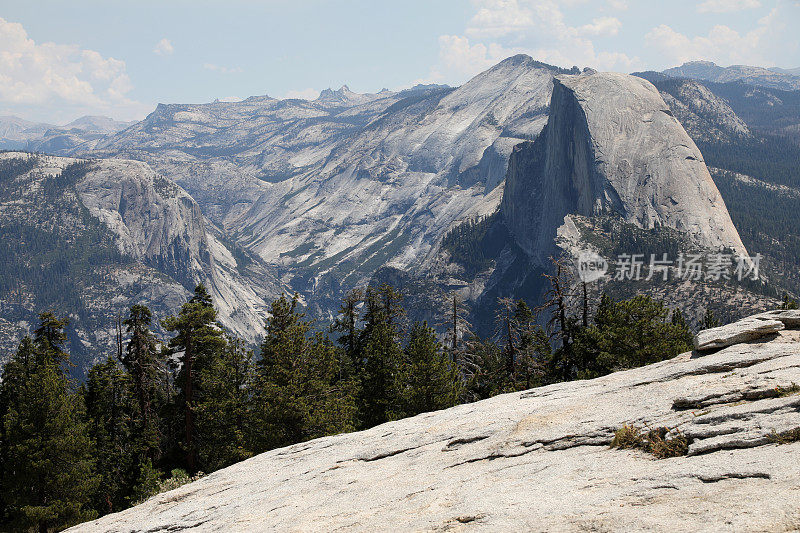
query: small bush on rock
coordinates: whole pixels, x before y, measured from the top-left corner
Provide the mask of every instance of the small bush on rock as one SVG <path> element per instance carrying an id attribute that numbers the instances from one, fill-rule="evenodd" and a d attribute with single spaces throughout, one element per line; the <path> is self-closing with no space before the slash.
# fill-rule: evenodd
<path id="1" fill-rule="evenodd" d="M 138 500 L 134 502 L 134 505 L 141 503 L 152 497 L 162 493 L 170 491 L 184 485 L 198 480 L 204 476 L 204 473 L 198 472 L 195 476 L 191 476 L 183 469 L 176 468 L 171 471 L 171 476 L 163 480 L 157 480 L 150 490 L 140 492 Z"/>
<path id="2" fill-rule="evenodd" d="M 628 425 L 626 424 L 616 432 L 611 444 L 612 448 L 628 449 L 631 448 L 642 448 L 644 443 L 640 430 L 634 426 Z"/>
<path id="3" fill-rule="evenodd" d="M 770 441 L 777 444 L 787 444 L 800 441 L 800 427 L 791 430 L 785 431 L 780 433 L 774 432 L 769 436 Z"/>
<path id="4" fill-rule="evenodd" d="M 793 382 L 790 386 L 786 387 L 776 387 L 775 389 L 777 393 L 778 397 L 782 397 L 800 393 L 800 385 Z"/>
<path id="5" fill-rule="evenodd" d="M 671 430 L 665 427 L 661 427 L 644 432 L 639 428 L 626 424 L 616 432 L 611 444 L 611 448 L 630 449 L 640 449 L 653 455 L 657 458 L 661 459 L 686 455 L 688 451 L 688 439 L 677 429 Z"/>

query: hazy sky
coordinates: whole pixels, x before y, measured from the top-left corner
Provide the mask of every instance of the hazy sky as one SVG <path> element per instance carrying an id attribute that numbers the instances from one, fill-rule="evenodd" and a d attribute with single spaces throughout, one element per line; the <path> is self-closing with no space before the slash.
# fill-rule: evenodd
<path id="1" fill-rule="evenodd" d="M 708 59 L 723 65 L 748 64 L 789 68 L 800 67 L 800 2 L 796 0 L 433 0 L 229 0 L 225 2 L 169 0 L 96 0 L 0 0 L 0 113 L 17 115 L 29 119 L 63 123 L 85 114 L 104 114 L 120 119 L 143 118 L 159 102 L 203 102 L 262 94 L 314 98 L 320 89 L 346 84 L 357 93 L 406 87 L 424 81 L 457 85 L 506 57 L 522 51 L 539 60 L 567 67 L 574 65 L 629 72 L 644 69 L 661 69 L 695 59 Z"/>

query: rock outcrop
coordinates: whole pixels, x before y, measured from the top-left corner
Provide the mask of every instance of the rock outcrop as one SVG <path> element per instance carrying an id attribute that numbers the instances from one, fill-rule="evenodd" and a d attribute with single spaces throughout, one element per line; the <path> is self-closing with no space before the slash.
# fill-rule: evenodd
<path id="1" fill-rule="evenodd" d="M 699 351 L 709 351 L 757 339 L 776 333 L 785 327 L 783 321 L 763 316 L 756 316 L 743 319 L 733 323 L 700 331 L 694 338 L 694 348 Z"/>
<path id="2" fill-rule="evenodd" d="M 688 233 L 699 245 L 716 249 L 726 247 L 744 255 L 746 251 L 698 149 L 652 84 L 642 78 L 616 73 L 590 73 L 576 76 L 560 76 L 555 79 L 548 123 L 537 141 L 517 146 L 510 160 L 501 208 L 504 218 L 516 241 L 528 254 L 542 262 L 555 251 L 556 233 L 568 213 L 590 216 L 616 214 L 643 228 L 666 226 Z"/>
<path id="3" fill-rule="evenodd" d="M 262 335 L 268 299 L 281 293 L 281 284 L 272 273 L 262 268 L 250 258 L 249 264 L 257 270 L 249 277 L 244 263 L 240 266 L 229 247 L 220 238 L 220 233 L 209 223 L 192 197 L 172 181 L 156 174 L 148 165 L 137 161 L 110 159 L 93 162 L 93 168 L 75 185 L 81 201 L 115 236 L 116 244 L 124 255 L 156 269 L 190 289 L 200 282 L 208 288 L 223 324 L 234 333 L 253 343 Z"/>
<path id="4" fill-rule="evenodd" d="M 660 531 L 690 528 L 697 531 L 788 531 L 800 528 L 800 441 L 800 395 L 796 383 L 800 383 L 800 332 L 786 328 L 760 340 L 730 346 L 708 355 L 685 353 L 671 360 L 590 380 L 557 384 L 381 425 L 368 431 L 324 438 L 268 452 L 151 499 L 137 507 L 76 527 L 74 531 L 94 532 L 163 531 L 441 531 L 473 529 L 483 531 Z M 662 459 L 638 450 L 609 448 L 617 431 L 625 426 L 667 430 L 686 439 L 685 455 Z"/>

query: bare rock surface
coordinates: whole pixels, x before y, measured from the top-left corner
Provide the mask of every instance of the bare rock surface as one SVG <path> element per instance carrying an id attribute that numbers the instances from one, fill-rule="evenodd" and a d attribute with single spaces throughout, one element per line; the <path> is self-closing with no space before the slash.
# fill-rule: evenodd
<path id="1" fill-rule="evenodd" d="M 694 345 L 696 350 L 704 351 L 716 349 L 760 338 L 772 334 L 785 328 L 783 321 L 762 315 L 751 316 L 733 323 L 700 331 L 694 338 Z"/>
<path id="2" fill-rule="evenodd" d="M 800 528 L 800 443 L 775 444 L 775 435 L 800 427 L 800 395 L 792 393 L 791 383 L 800 383 L 800 332 L 786 329 L 760 340 L 731 346 L 705 356 L 689 352 L 663 362 L 590 380 L 557 384 L 385 424 L 364 432 L 328 437 L 268 452 L 153 498 L 136 507 L 77 527 L 73 531 L 465 531 L 579 531 L 684 530 L 689 526 L 694 531 L 788 531 Z M 626 424 L 653 428 L 666 427 L 682 433 L 689 441 L 688 455 L 659 460 L 642 451 L 609 448 L 616 430 Z"/>
<path id="3" fill-rule="evenodd" d="M 748 126 L 733 110 L 725 99 L 715 95 L 709 88 L 699 82 L 692 80 L 682 80 L 664 88 L 660 87 L 662 96 L 682 125 L 696 142 L 702 141 L 707 142 L 722 141 L 732 139 L 745 139 L 752 136 Z"/>

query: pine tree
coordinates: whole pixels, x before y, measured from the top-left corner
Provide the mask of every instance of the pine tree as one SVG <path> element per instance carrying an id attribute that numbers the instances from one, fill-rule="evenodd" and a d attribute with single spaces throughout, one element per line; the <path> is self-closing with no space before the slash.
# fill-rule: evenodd
<path id="1" fill-rule="evenodd" d="M 338 343 L 346 350 L 346 354 L 350 361 L 350 367 L 353 372 L 357 372 L 360 367 L 362 362 L 358 360 L 358 324 L 359 320 L 358 311 L 358 307 L 364 299 L 364 292 L 360 289 L 353 289 L 346 294 L 340 307 L 336 318 L 330 330 L 343 333 L 338 339 Z"/>
<path id="2" fill-rule="evenodd" d="M 709 308 L 707 308 L 703 318 L 699 326 L 700 330 L 710 329 L 721 325 L 714 312 Z"/>
<path id="3" fill-rule="evenodd" d="M 299 298 L 296 293 L 290 300 L 284 293 L 271 304 L 271 313 L 266 326 L 266 335 L 261 346 L 261 358 L 258 362 L 256 399 L 260 428 L 255 440 L 259 451 L 303 441 L 303 425 L 306 414 L 302 394 L 301 369 L 308 351 L 307 335 L 310 328 L 308 323 L 303 320 L 304 314 L 297 311 Z"/>
<path id="4" fill-rule="evenodd" d="M 403 360 L 402 350 L 400 345 L 401 325 L 400 321 L 404 315 L 400 302 L 401 294 L 387 284 L 376 289 L 371 287 L 367 289 L 363 321 L 365 325 L 360 337 L 360 358 L 363 362 L 363 368 L 361 373 L 359 407 L 361 424 L 365 428 L 399 418 L 402 412 L 401 399 L 401 367 Z"/>
<path id="5" fill-rule="evenodd" d="M 414 324 L 410 330 L 408 342 L 404 351 L 405 358 L 402 399 L 404 416 L 412 416 L 417 414 L 446 408 L 456 405 L 460 399 L 461 383 L 455 365 L 443 351 L 434 331 L 425 322 Z"/>
<path id="6" fill-rule="evenodd" d="M 551 258 L 555 273 L 543 275 L 551 285 L 545 296 L 546 302 L 536 311 L 549 313 L 548 330 L 554 332 L 560 344 L 551 357 L 550 374 L 554 377 L 561 380 L 568 380 L 573 377 L 575 368 L 572 345 L 575 321 L 570 315 L 568 307 L 571 296 L 569 290 L 572 281 L 571 270 L 564 257 L 557 259 Z"/>
<path id="7" fill-rule="evenodd" d="M 182 306 L 180 313 L 163 321 L 164 328 L 176 334 L 168 343 L 171 353 L 180 352 L 180 368 L 175 379 L 178 390 L 178 411 L 183 423 L 183 438 L 181 445 L 183 450 L 186 469 L 192 474 L 198 471 L 197 450 L 197 431 L 195 419 L 196 403 L 202 399 L 203 392 L 199 383 L 199 375 L 207 365 L 217 357 L 226 344 L 223 333 L 216 323 L 216 311 L 203 284 L 196 286 L 193 298 Z"/>
<path id="8" fill-rule="evenodd" d="M 307 439 L 356 430 L 356 413 L 357 377 L 341 369 L 349 367 L 350 359 L 341 348 L 334 346 L 328 337 L 318 332 L 311 337 L 309 344 L 309 354 L 305 361 L 308 366 L 304 373 L 305 389 L 308 410 L 304 427 L 304 438 Z"/>
<path id="9" fill-rule="evenodd" d="M 501 347 L 491 339 L 482 339 L 478 337 L 472 337 L 468 343 L 468 347 L 465 353 L 465 362 L 462 369 L 465 380 L 463 396 L 466 402 L 471 402 L 489 398 L 496 395 L 514 391 L 515 387 L 506 369 L 506 361 Z"/>
<path id="10" fill-rule="evenodd" d="M 2 524 L 7 523 L 12 510 L 9 506 L 3 486 L 2 480 L 10 475 L 9 470 L 12 466 L 9 461 L 9 443 L 5 421 L 6 415 L 11 411 L 18 412 L 20 408 L 19 402 L 22 398 L 24 388 L 29 380 L 36 363 L 35 345 L 30 337 L 26 335 L 22 340 L 14 357 L 7 362 L 0 377 L 0 529 L 2 529 Z"/>
<path id="11" fill-rule="evenodd" d="M 798 301 L 792 298 L 786 293 L 783 293 L 782 303 L 780 307 L 783 310 L 791 310 L 798 309 Z"/>
<path id="12" fill-rule="evenodd" d="M 247 349 L 241 340 L 229 336 L 219 358 L 213 358 L 200 373 L 199 379 L 203 392 L 202 398 L 197 402 L 198 452 L 204 471 L 213 471 L 250 457 L 252 452 L 246 439 L 250 428 L 253 357 L 252 350 Z"/>
<path id="13" fill-rule="evenodd" d="M 65 329 L 68 323 L 68 318 L 59 319 L 50 311 L 39 314 L 40 326 L 35 330 L 34 339 L 36 346 L 36 355 L 39 359 L 38 363 L 42 363 L 45 360 L 58 364 L 68 361 L 69 356 L 64 350 L 64 345 L 67 340 Z"/>
<path id="14" fill-rule="evenodd" d="M 83 418 L 85 414 L 81 396 L 70 392 L 72 384 L 65 374 L 63 366 L 69 363 L 69 356 L 63 349 L 65 321 L 57 319 L 52 313 L 43 313 L 34 340 L 24 339 L 12 362 L 4 369 L 0 395 L 3 399 L 2 415 L 3 437 L 3 470 L 0 485 L 13 526 L 20 529 L 34 527 L 41 532 L 61 528 L 92 518 L 95 514 L 88 506 L 97 485 L 92 456 L 94 452 Z"/>
<path id="15" fill-rule="evenodd" d="M 675 329 L 675 334 L 685 346 L 693 346 L 693 335 L 683 314 L 679 308 L 674 308 L 670 321 Z"/>
<path id="16" fill-rule="evenodd" d="M 132 423 L 136 408 L 129 377 L 110 356 L 105 362 L 94 365 L 89 371 L 84 390 L 89 434 L 95 446 L 96 469 L 99 476 L 99 484 L 94 506 L 102 514 L 121 510 L 129 503 L 128 498 L 138 474 L 137 464 L 138 448 L 138 429 Z"/>
<path id="17" fill-rule="evenodd" d="M 510 297 L 498 298 L 498 307 L 495 319 L 497 330 L 497 335 L 501 340 L 505 371 L 508 375 L 510 380 L 514 380 L 515 361 L 517 354 L 517 341 L 518 334 L 515 323 L 514 318 L 516 304 Z"/>
<path id="18" fill-rule="evenodd" d="M 590 378 L 627 368 L 632 368 L 664 360 L 691 349 L 685 325 L 667 320 L 668 310 L 662 303 L 644 295 L 638 295 L 628 300 L 615 302 L 608 295 L 604 294 L 598 307 L 594 325 L 579 330 L 575 338 L 575 359 L 579 378 Z"/>
<path id="19" fill-rule="evenodd" d="M 153 403 L 158 393 L 158 371 L 161 365 L 160 354 L 157 348 L 157 340 L 150 330 L 152 314 L 149 308 L 143 305 L 133 305 L 130 310 L 129 317 L 123 322 L 130 337 L 127 347 L 120 361 L 130 376 L 138 406 L 139 427 L 137 433 L 144 454 L 152 460 L 158 459 L 159 454 L 159 444 L 158 423 L 153 411 Z"/>
<path id="20" fill-rule="evenodd" d="M 535 321 L 535 314 L 523 300 L 517 300 L 513 321 L 519 338 L 517 359 L 515 363 L 516 389 L 521 390 L 527 390 L 539 384 L 544 374 L 546 364 L 552 357 L 552 348 L 546 333 Z"/>
<path id="21" fill-rule="evenodd" d="M 354 408 L 354 380 L 340 372 L 345 356 L 321 332 L 309 338 L 310 324 L 297 309 L 298 295 L 290 299 L 283 295 L 271 305 L 271 315 L 267 323 L 267 333 L 261 347 L 261 358 L 257 364 L 255 407 L 258 429 L 253 439 L 259 451 L 289 444 L 353 428 Z"/>
<path id="22" fill-rule="evenodd" d="M 456 365 L 460 365 L 463 358 L 465 339 L 472 335 L 471 326 L 468 320 L 468 310 L 456 292 L 445 299 L 443 308 L 445 319 L 442 324 L 446 327 L 446 346 L 449 351 L 451 359 Z"/>

